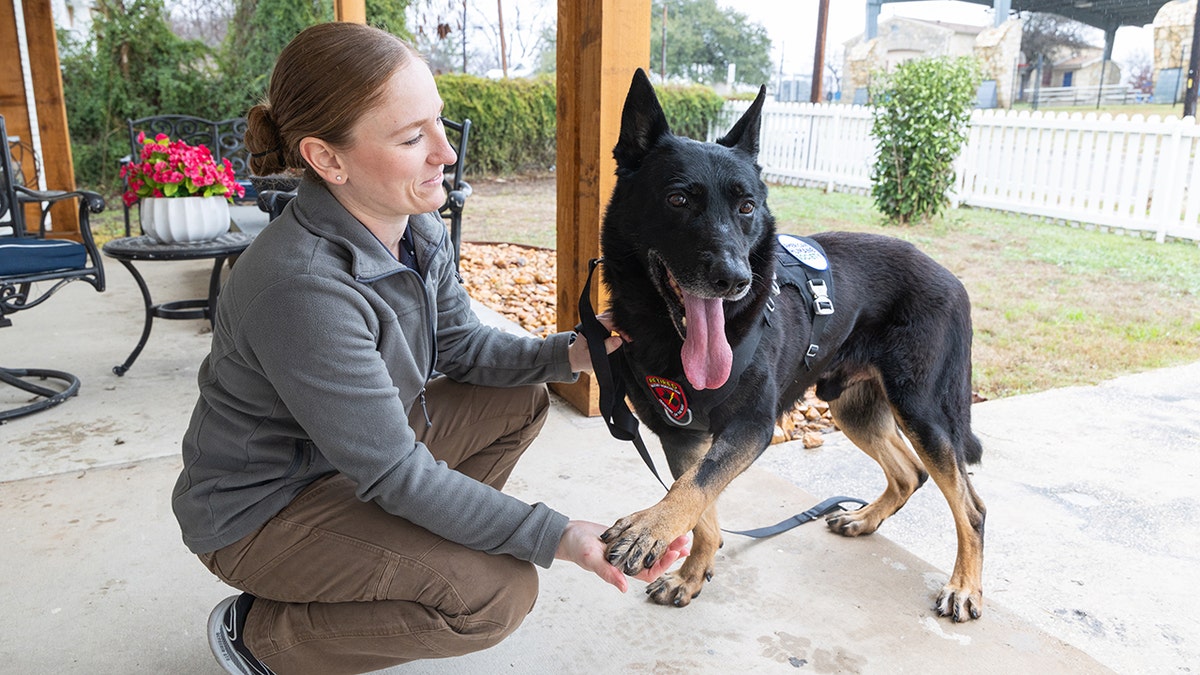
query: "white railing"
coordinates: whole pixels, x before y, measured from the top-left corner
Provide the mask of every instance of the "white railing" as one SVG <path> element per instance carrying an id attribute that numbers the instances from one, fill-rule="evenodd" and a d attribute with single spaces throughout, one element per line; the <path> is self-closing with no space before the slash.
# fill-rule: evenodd
<path id="1" fill-rule="evenodd" d="M 1159 242 L 1171 237 L 1200 240 L 1200 129 L 1192 118 L 1122 116 L 990 111 L 974 111 L 965 148 L 956 164 L 957 178 L 952 203 L 1017 212 L 1123 230 L 1152 233 Z M 871 168 L 875 153 L 870 108 L 827 104 L 771 103 L 764 108 L 759 161 L 767 181 L 859 192 L 869 190 Z M 746 101 L 727 103 L 714 127 L 722 134 L 747 107 Z"/>
<path id="2" fill-rule="evenodd" d="M 1089 105 L 1101 102 L 1110 104 L 1140 103 L 1146 95 L 1129 85 L 1108 84 L 1101 88 L 1097 85 L 1061 87 L 1028 87 L 1025 94 L 1029 101 L 1035 101 L 1040 105 L 1072 106 Z"/>

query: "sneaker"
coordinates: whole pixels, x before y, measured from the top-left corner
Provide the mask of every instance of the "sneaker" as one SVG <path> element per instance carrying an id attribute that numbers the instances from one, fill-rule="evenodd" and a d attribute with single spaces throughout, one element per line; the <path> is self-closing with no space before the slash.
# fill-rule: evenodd
<path id="1" fill-rule="evenodd" d="M 256 597 L 246 593 L 240 595 L 229 597 L 219 603 L 211 612 L 208 622 L 208 636 L 210 648 L 217 662 L 231 675 L 275 675 L 272 670 L 263 664 L 254 657 L 243 642 L 243 630 L 248 612 Z"/>

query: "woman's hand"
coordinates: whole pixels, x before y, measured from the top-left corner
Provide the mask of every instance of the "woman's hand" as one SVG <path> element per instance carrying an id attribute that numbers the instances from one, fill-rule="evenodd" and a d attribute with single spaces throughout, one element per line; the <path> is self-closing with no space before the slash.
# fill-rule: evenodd
<path id="1" fill-rule="evenodd" d="M 573 372 L 592 372 L 592 367 L 587 340 L 581 333 L 577 333 L 576 338 L 568 349 L 570 364 Z M 621 346 L 623 338 L 619 336 L 610 336 L 605 339 L 605 353 L 611 353 Z M 612 331 L 611 321 L 606 313 L 596 316 L 604 326 Z"/>
<path id="2" fill-rule="evenodd" d="M 624 593 L 628 590 L 627 576 L 606 560 L 606 545 L 598 538 L 608 527 L 592 522 L 574 520 L 569 522 L 560 540 L 555 559 L 568 560 L 595 574 Z M 689 554 L 690 538 L 683 534 L 671 543 L 664 554 L 651 568 L 645 569 L 634 577 L 645 582 L 650 582 L 659 577 L 679 559 Z"/>

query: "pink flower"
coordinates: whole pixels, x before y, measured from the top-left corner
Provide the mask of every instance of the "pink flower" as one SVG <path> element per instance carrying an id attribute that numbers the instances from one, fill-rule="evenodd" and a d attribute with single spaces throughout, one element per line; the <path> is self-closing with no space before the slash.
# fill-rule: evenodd
<path id="1" fill-rule="evenodd" d="M 143 132 L 136 137 L 140 144 L 139 161 L 129 163 L 121 169 L 120 176 L 126 180 L 127 187 L 122 200 L 129 206 L 143 197 L 164 197 L 166 186 L 174 186 L 172 196 L 224 196 L 228 199 L 245 196 L 245 189 L 237 182 L 230 160 L 223 157 L 218 164 L 209 147 L 202 145 L 192 146 L 182 140 L 171 141 L 167 135 L 159 134 L 150 141 Z"/>

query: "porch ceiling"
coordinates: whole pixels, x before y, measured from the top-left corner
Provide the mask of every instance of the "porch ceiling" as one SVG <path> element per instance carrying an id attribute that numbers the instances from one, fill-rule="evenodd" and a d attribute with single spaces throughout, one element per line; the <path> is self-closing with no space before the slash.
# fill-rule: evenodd
<path id="1" fill-rule="evenodd" d="M 1052 13 L 1079 21 L 1102 29 L 1113 28 L 1126 25 L 1142 26 L 1153 22 L 1155 16 L 1162 7 L 1169 3 L 1163 0 L 1011 0 L 1012 10 Z M 965 0 L 977 4 L 992 6 L 993 0 Z"/>

